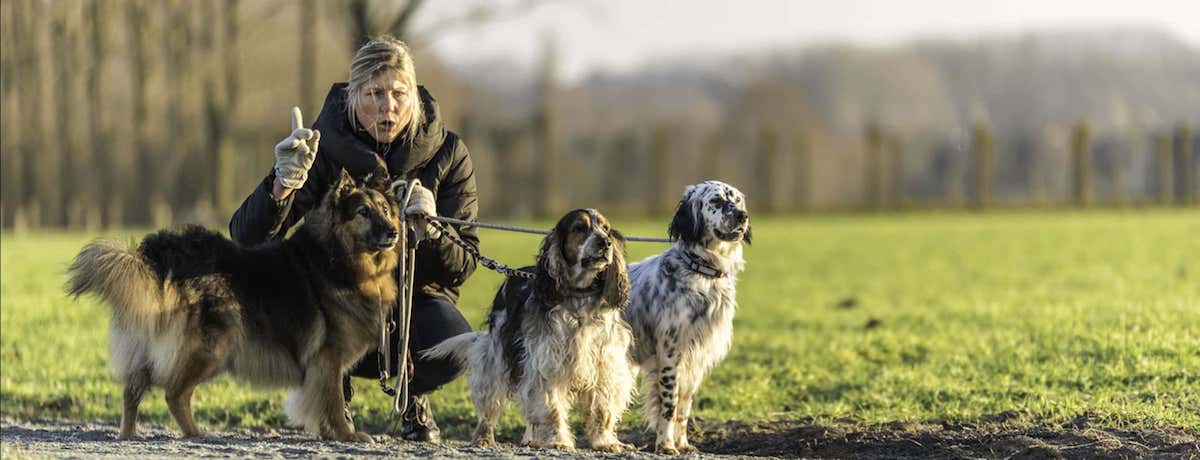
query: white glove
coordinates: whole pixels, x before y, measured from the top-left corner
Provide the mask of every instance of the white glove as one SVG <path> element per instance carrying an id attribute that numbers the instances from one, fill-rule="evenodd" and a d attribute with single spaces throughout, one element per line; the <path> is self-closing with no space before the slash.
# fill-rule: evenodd
<path id="1" fill-rule="evenodd" d="M 308 177 L 308 173 L 315 159 L 317 152 L 320 136 L 318 131 L 304 128 L 301 112 L 298 107 L 293 107 L 291 117 L 292 134 L 277 144 L 274 149 L 276 161 L 274 167 L 276 178 L 283 187 L 294 189 L 300 189 Z"/>
<path id="2" fill-rule="evenodd" d="M 426 217 L 437 216 L 434 195 L 430 190 L 419 184 L 413 184 L 408 207 L 404 210 L 405 214 L 413 220 L 418 236 L 422 236 L 422 231 L 425 238 L 435 240 L 440 238 L 441 234 L 440 230 L 432 225 Z"/>

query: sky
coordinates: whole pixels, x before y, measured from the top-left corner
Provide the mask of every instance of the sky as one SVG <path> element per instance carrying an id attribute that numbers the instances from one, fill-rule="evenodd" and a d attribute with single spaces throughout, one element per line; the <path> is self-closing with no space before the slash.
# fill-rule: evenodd
<path id="1" fill-rule="evenodd" d="M 710 53 L 722 55 L 751 50 L 789 49 L 807 44 L 837 42 L 873 46 L 888 46 L 919 38 L 943 37 L 964 40 L 982 36 L 1016 35 L 1031 31 L 1104 27 L 1160 27 L 1194 47 L 1200 48 L 1200 0 L 1083 0 L 1018 0 L 996 1 L 949 0 L 820 0 L 816 1 L 758 0 L 727 1 L 693 0 L 586 0 L 547 2 L 493 19 L 480 27 L 463 28 L 439 36 L 428 45 L 450 63 L 474 63 L 508 58 L 528 67 L 539 61 L 548 38 L 552 37 L 559 51 L 560 78 L 573 82 L 595 71 L 622 73 L 652 64 L 656 59 Z M 418 26 L 432 24 L 459 15 L 478 2 L 468 0 L 444 0 L 428 3 L 417 19 Z"/>

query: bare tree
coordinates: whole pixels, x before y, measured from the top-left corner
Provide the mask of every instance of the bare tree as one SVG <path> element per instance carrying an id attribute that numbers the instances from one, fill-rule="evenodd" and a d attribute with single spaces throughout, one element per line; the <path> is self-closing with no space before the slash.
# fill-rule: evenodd
<path id="1" fill-rule="evenodd" d="M 552 41 L 546 41 L 539 86 L 539 99 L 533 122 L 535 135 L 537 139 L 539 156 L 539 203 L 535 212 L 540 217 L 549 217 L 557 212 L 558 194 L 558 172 L 559 155 L 557 141 L 554 110 L 557 94 L 557 52 Z"/>
<path id="2" fill-rule="evenodd" d="M 83 146 L 79 138 L 78 121 L 79 110 L 75 110 L 81 98 L 77 90 L 78 74 L 75 63 L 79 61 L 76 51 L 80 32 L 77 23 L 65 13 L 52 18 L 51 29 L 52 45 L 50 50 L 54 66 L 53 91 L 55 131 L 52 137 L 58 141 L 55 148 L 58 161 L 44 171 L 43 180 L 50 180 L 55 188 L 61 187 L 62 191 L 46 210 L 53 212 L 52 224 L 76 228 L 83 225 L 83 212 L 87 198 L 84 183 L 87 179 L 82 170 L 90 165 L 90 149 Z"/>
<path id="3" fill-rule="evenodd" d="M 393 11 L 387 12 L 378 11 L 379 6 L 370 0 L 349 0 L 346 8 L 351 51 L 355 50 L 371 37 L 381 34 L 389 34 L 403 40 L 408 38 L 413 18 L 424 4 L 424 0 L 409 0 L 400 4 L 397 11 L 394 3 L 384 2 L 388 6 L 393 7 Z"/>
<path id="4" fill-rule="evenodd" d="M 240 28 L 238 11 L 240 0 L 224 0 L 218 13 L 215 0 L 207 3 L 206 15 L 209 19 L 202 41 L 207 52 L 208 69 L 205 76 L 205 110 L 208 132 L 206 148 L 211 150 L 211 181 L 212 205 L 220 216 L 232 211 L 236 173 L 231 132 L 240 90 L 238 58 Z M 219 24 L 221 37 L 216 36 Z M 302 70 L 301 74 L 308 73 Z"/>
<path id="5" fill-rule="evenodd" d="M 0 3 L 0 128 L 5 134 L 0 137 L 0 161 L 5 165 L 0 171 L 2 175 L 2 214 L 0 218 L 5 226 L 13 225 L 24 202 L 24 183 L 21 144 L 21 131 L 16 124 L 19 106 L 18 100 L 20 93 L 16 80 L 21 48 L 16 46 L 17 29 L 26 18 L 17 17 L 18 11 L 17 0 Z"/>
<path id="6" fill-rule="evenodd" d="M 90 18 L 90 35 L 89 66 L 87 88 L 90 108 L 89 113 L 89 130 L 90 148 L 96 158 L 88 175 L 92 178 L 86 193 L 93 197 L 89 213 L 105 213 L 103 220 L 93 215 L 87 219 L 90 227 L 103 221 L 110 226 L 119 225 L 123 218 L 124 195 L 120 189 L 120 177 L 121 169 L 117 164 L 115 153 L 112 148 L 103 96 L 105 67 L 109 60 L 107 41 L 109 36 L 109 9 L 103 5 L 103 0 L 92 0 L 87 13 Z"/>
<path id="7" fill-rule="evenodd" d="M 128 0 L 125 7 L 126 23 L 129 31 L 130 69 L 130 92 L 132 99 L 132 116 L 130 122 L 133 149 L 132 156 L 137 172 L 136 177 L 143 178 L 131 189 L 136 191 L 136 195 L 146 199 L 147 209 L 151 210 L 162 201 L 163 192 L 154 177 L 161 172 L 157 169 L 157 158 L 153 154 L 150 146 L 148 121 L 149 81 L 151 66 L 149 45 L 155 38 L 150 27 L 150 8 L 144 0 Z M 140 217 L 143 223 L 153 221 L 153 211 Z"/>

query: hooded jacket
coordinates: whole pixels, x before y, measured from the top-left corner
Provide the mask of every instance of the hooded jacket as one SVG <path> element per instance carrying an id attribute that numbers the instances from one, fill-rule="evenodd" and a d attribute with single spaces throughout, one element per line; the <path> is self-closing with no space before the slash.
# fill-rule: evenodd
<path id="1" fill-rule="evenodd" d="M 377 143 L 366 131 L 351 127 L 346 104 L 346 82 L 333 85 L 312 128 L 320 131 L 321 138 L 316 158 L 304 185 L 277 204 L 271 194 L 275 176 L 273 169 L 236 211 L 230 221 L 230 235 L 241 245 L 255 245 L 267 241 L 280 239 L 311 209 L 315 207 L 344 167 L 353 177 L 360 178 L 374 171 L 378 158 L 382 158 L 393 178 L 417 179 L 434 194 L 438 216 L 474 221 L 478 213 L 477 189 L 473 167 L 466 146 L 456 134 L 445 129 L 436 101 L 424 87 L 418 88 L 426 119 L 413 139 L 398 138 L 389 145 Z M 458 288 L 473 272 L 477 263 L 476 257 L 451 241 L 448 235 L 435 240 L 425 240 L 417 248 L 414 286 L 417 291 L 457 302 Z M 447 230 L 477 249 L 479 240 L 475 228 L 447 225 Z"/>

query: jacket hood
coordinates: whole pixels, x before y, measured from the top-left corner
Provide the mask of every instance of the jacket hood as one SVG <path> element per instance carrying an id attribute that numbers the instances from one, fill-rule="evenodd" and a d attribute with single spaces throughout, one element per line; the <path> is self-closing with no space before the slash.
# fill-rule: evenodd
<path id="1" fill-rule="evenodd" d="M 329 155 L 333 162 L 343 167 L 356 178 L 374 172 L 379 158 L 384 159 L 392 176 L 408 176 L 410 172 L 429 161 L 442 145 L 446 137 L 446 132 L 436 100 L 423 86 L 418 86 L 418 92 L 426 118 L 413 139 L 399 137 L 389 144 L 380 144 L 365 130 L 355 128 L 351 125 L 347 109 L 347 82 L 333 84 L 326 98 L 322 109 L 312 128 L 320 131 L 321 139 L 317 155 Z"/>

